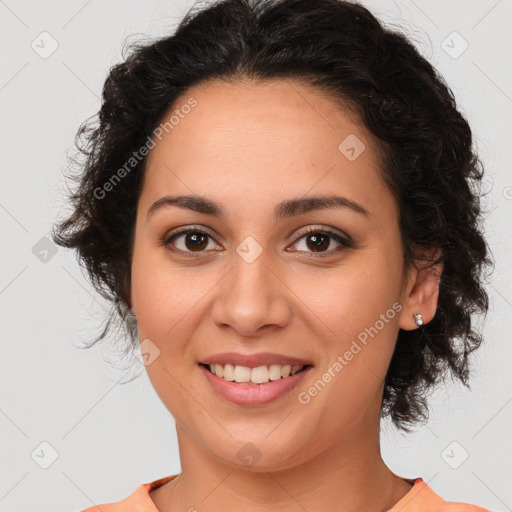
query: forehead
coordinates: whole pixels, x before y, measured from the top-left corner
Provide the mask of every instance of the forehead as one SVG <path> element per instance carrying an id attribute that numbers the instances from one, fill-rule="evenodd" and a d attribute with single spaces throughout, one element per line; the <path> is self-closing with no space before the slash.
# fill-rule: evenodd
<path id="1" fill-rule="evenodd" d="M 173 123 L 168 123 L 148 156 L 143 194 L 149 195 L 155 200 L 165 192 L 195 194 L 223 198 L 221 202 L 228 203 L 238 197 L 251 198 L 253 206 L 275 203 L 284 196 L 301 196 L 310 192 L 316 194 L 340 192 L 370 206 L 387 192 L 381 173 L 378 148 L 372 136 L 349 109 L 344 109 L 324 93 L 311 86 L 292 80 L 273 80 L 267 82 L 255 81 L 233 82 L 214 81 L 190 88 L 176 101 L 163 118 L 161 126 L 173 116 Z"/>

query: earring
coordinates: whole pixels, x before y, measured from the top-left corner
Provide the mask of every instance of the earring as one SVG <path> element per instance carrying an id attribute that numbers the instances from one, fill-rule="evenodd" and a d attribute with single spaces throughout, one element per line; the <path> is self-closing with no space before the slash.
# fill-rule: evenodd
<path id="1" fill-rule="evenodd" d="M 416 325 L 420 326 L 423 325 L 422 315 L 419 313 L 414 313 L 413 316 L 415 320 Z"/>

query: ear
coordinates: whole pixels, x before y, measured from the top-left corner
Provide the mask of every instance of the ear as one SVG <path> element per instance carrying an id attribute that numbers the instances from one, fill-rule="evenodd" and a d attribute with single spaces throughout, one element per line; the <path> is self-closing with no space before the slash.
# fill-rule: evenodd
<path id="1" fill-rule="evenodd" d="M 424 325 L 432 320 L 435 315 L 437 308 L 439 292 L 439 287 L 443 266 L 441 262 L 432 266 L 432 261 L 437 260 L 441 253 L 439 248 L 432 257 L 432 251 L 428 252 L 422 251 L 422 259 L 416 259 L 408 272 L 407 281 L 402 297 L 402 309 L 400 313 L 399 327 L 404 330 L 412 330 L 419 327 L 415 322 L 414 314 L 421 313 Z"/>

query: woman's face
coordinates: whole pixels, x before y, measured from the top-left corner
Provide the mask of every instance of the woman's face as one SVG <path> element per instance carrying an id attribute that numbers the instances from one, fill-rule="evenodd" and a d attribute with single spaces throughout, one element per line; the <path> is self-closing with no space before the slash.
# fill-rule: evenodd
<path id="1" fill-rule="evenodd" d="M 201 450 L 224 462 L 242 466 L 247 452 L 259 459 L 254 470 L 293 467 L 328 449 L 335 451 L 377 433 L 383 382 L 394 348 L 399 328 L 414 329 L 411 288 L 416 274 L 412 271 L 406 281 L 402 281 L 402 256 L 397 207 L 381 176 L 374 142 L 366 130 L 317 91 L 297 82 L 275 80 L 268 83 L 210 83 L 205 87 L 193 87 L 172 108 L 178 111 L 171 129 L 163 130 L 148 157 L 145 181 L 138 206 L 132 267 L 132 305 L 137 317 L 142 351 L 148 353 L 146 367 L 155 390 L 176 421 Z M 312 366 L 289 391 L 263 404 L 233 402 L 215 390 L 200 363 L 217 354 L 229 352 L 241 354 L 273 353 L 306 361 Z M 174 204 L 151 205 L 167 196 L 195 196 L 216 204 L 222 215 L 199 211 Z M 302 202 L 312 197 L 340 196 L 360 206 L 356 209 L 340 203 L 332 208 L 307 209 Z M 192 233 L 178 235 L 168 241 L 177 231 L 192 228 Z M 335 239 L 348 240 L 348 247 Z"/>

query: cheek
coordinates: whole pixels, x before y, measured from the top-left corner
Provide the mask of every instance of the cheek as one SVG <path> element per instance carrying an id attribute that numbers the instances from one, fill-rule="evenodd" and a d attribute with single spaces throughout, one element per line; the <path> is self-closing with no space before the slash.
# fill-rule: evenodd
<path id="1" fill-rule="evenodd" d="M 169 275 L 155 271 L 145 277 L 134 278 L 132 291 L 135 303 L 140 336 L 141 340 L 147 338 L 151 339 L 163 350 L 168 350 L 178 345 L 183 335 L 183 328 L 187 325 L 186 316 L 192 309 L 195 302 L 193 299 L 195 295 L 187 291 L 187 287 L 175 278 L 171 279 Z M 165 340 L 173 340 L 173 344 L 166 343 Z"/>
<path id="2" fill-rule="evenodd" d="M 356 338 L 358 334 L 374 324 L 399 300 L 399 268 L 390 267 L 388 260 L 376 251 L 369 251 L 364 254 L 356 254 L 337 268 L 303 273 L 292 286 L 304 307 L 303 312 L 308 315 L 315 324 L 315 332 L 320 332 L 329 339 L 335 338 L 332 345 L 341 347 L 350 338 Z M 391 321 L 385 324 L 394 323 L 395 309 L 387 315 Z"/>
<path id="3" fill-rule="evenodd" d="M 145 247 L 141 245 L 135 248 L 132 266 L 132 298 L 137 317 L 140 341 L 148 339 L 157 346 L 162 356 L 158 366 L 163 365 L 162 361 L 166 360 L 166 365 L 172 365 L 174 371 L 188 370 L 181 365 L 174 366 L 174 361 L 192 361 L 194 356 L 188 352 L 192 349 L 190 342 L 200 321 L 208 313 L 205 309 L 208 305 L 204 295 L 218 280 L 211 271 L 209 277 L 203 271 L 200 276 L 198 272 L 192 265 L 188 268 L 184 265 L 179 266 L 171 263 L 161 248 Z M 148 372 L 155 370 L 148 367 Z"/>
<path id="4" fill-rule="evenodd" d="M 194 371 L 193 355 L 189 353 L 188 341 L 193 333 L 188 319 L 194 304 L 201 297 L 193 298 L 197 293 L 192 293 L 179 272 L 171 270 L 169 265 L 155 249 L 145 249 L 141 247 L 135 249 L 132 265 L 132 298 L 137 317 L 140 344 L 151 342 L 149 345 L 156 356 L 152 362 L 144 367 L 156 393 L 169 410 L 180 417 L 179 411 L 186 416 L 196 414 L 190 401 L 190 397 L 180 384 L 188 378 L 190 371 Z M 183 361 L 190 362 L 189 366 L 184 366 Z"/>
<path id="5" fill-rule="evenodd" d="M 175 289 L 176 285 L 169 282 L 169 277 L 159 261 L 154 257 L 160 250 L 146 248 L 136 240 L 132 264 L 132 301 L 137 317 L 140 339 L 149 338 L 159 345 L 162 333 L 170 328 L 168 316 L 169 308 L 168 300 L 170 295 L 169 291 Z"/>
<path id="6" fill-rule="evenodd" d="M 319 402 L 332 399 L 347 409 L 360 407 L 374 395 L 386 373 L 395 345 L 398 329 L 398 322 L 401 306 L 399 302 L 400 266 L 391 267 L 388 258 L 380 251 L 367 251 L 364 256 L 360 254 L 345 265 L 327 274 L 312 276 L 303 276 L 294 289 L 305 305 L 302 310 L 303 318 L 308 318 L 310 335 L 314 337 L 312 341 L 323 352 L 319 372 L 322 382 L 329 383 L 324 387 L 329 390 Z"/>

